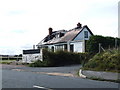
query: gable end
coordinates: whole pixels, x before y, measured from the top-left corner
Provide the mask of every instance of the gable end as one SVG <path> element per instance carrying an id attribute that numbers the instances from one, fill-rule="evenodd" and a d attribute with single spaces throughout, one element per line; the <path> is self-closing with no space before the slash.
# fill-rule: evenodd
<path id="1" fill-rule="evenodd" d="M 89 34 L 94 35 L 88 27 L 86 24 L 85 27 L 84 25 L 82 29 L 72 40 L 72 41 L 85 29 L 83 28 L 87 28 L 87 30 L 91 33 Z"/>

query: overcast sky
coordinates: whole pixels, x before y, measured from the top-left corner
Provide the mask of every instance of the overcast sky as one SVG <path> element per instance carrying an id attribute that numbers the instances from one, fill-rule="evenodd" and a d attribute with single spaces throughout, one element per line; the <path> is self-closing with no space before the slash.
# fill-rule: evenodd
<path id="1" fill-rule="evenodd" d="M 118 35 L 118 1 L 120 0 L 0 0 L 0 54 L 21 54 L 23 49 L 31 49 L 33 45 L 35 45 L 41 41 L 47 34 L 48 36 L 48 27 L 52 27 L 54 31 L 63 29 L 68 30 L 74 28 L 79 21 L 82 25 L 88 25 L 88 26 L 95 35 L 99 35 L 117 37 Z"/>

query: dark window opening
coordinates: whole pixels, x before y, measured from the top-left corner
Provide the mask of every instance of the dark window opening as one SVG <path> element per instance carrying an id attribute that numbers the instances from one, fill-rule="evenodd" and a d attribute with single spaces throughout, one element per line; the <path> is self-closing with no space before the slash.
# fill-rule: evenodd
<path id="1" fill-rule="evenodd" d="M 64 45 L 64 50 L 68 51 L 67 50 L 67 44 Z"/>
<path id="2" fill-rule="evenodd" d="M 57 51 L 62 50 L 63 50 L 63 45 L 56 45 L 56 49 Z"/>
<path id="3" fill-rule="evenodd" d="M 74 45 L 70 45 L 70 51 L 73 52 L 74 50 Z"/>
<path id="4" fill-rule="evenodd" d="M 84 38 L 88 38 L 88 31 L 84 31 Z"/>
<path id="5" fill-rule="evenodd" d="M 64 33 L 60 33 L 60 37 L 64 36 Z"/>
<path id="6" fill-rule="evenodd" d="M 87 44 L 87 40 L 85 40 L 85 53 L 87 50 L 87 46 L 86 48 Z"/>
<path id="7" fill-rule="evenodd" d="M 52 52 L 54 52 L 54 47 L 52 45 Z"/>

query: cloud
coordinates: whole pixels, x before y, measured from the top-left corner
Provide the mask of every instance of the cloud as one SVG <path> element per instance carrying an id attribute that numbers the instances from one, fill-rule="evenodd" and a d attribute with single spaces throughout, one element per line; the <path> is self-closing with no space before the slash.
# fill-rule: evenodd
<path id="1" fill-rule="evenodd" d="M 8 16 L 13 16 L 18 15 L 25 14 L 25 11 L 16 10 L 14 11 L 10 11 L 8 12 Z"/>
<path id="2" fill-rule="evenodd" d="M 19 30 L 12 30 L 11 33 L 22 34 L 29 32 L 26 30 L 21 30 L 17 29 Z"/>
<path id="3" fill-rule="evenodd" d="M 65 29 L 68 30 L 75 27 L 78 22 L 80 22 L 84 25 L 87 24 L 94 34 L 97 34 L 107 36 L 115 36 L 116 38 L 116 30 L 118 26 L 117 23 L 118 16 L 117 9 L 118 0 L 1 0 L 0 3 L 0 33 L 1 31 L 0 39 L 1 43 L 0 48 L 1 49 L 0 53 L 6 53 L 6 54 L 10 51 L 10 53 L 18 53 L 18 54 L 22 52 L 22 49 L 27 49 L 31 47 L 32 49 L 32 45 L 36 44 L 45 37 L 48 33 L 48 28 L 51 27 L 55 30 Z"/>

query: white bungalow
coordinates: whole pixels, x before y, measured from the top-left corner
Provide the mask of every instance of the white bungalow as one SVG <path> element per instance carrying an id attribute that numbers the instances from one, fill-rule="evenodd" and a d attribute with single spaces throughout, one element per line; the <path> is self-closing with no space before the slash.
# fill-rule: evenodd
<path id="1" fill-rule="evenodd" d="M 87 25 L 86 25 L 82 27 L 83 26 L 79 23 L 76 25 L 78 26 L 68 31 L 67 30 L 63 30 L 53 31 L 53 29 L 51 28 L 47 29 L 49 30 L 49 35 L 48 35 L 41 41 L 36 45 L 38 49 L 34 50 L 35 49 L 31 50 L 23 50 L 23 61 L 26 62 L 30 63 L 31 62 L 39 59 L 40 60 L 42 61 L 43 60 L 42 57 L 42 49 L 45 48 L 54 52 L 60 50 L 64 50 L 65 52 L 65 50 L 69 52 L 71 51 L 72 52 L 85 52 L 86 50 L 86 41 L 89 40 L 90 36 L 93 35 L 93 34 L 90 29 L 89 29 Z"/>
<path id="2" fill-rule="evenodd" d="M 53 51 L 61 50 L 65 50 L 73 52 L 84 52 L 86 51 L 85 47 L 86 49 L 86 40 L 89 40 L 90 36 L 93 35 L 93 34 L 89 28 L 86 26 L 88 25 L 86 25 L 82 27 L 83 26 L 79 23 L 78 23 L 76 28 L 75 26 L 75 28 L 68 31 L 67 30 L 63 30 L 53 31 L 52 28 L 49 28 L 49 35 L 48 35 L 41 41 L 37 44 L 37 46 L 39 49 L 43 48 L 47 48 Z"/>

